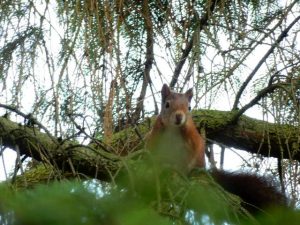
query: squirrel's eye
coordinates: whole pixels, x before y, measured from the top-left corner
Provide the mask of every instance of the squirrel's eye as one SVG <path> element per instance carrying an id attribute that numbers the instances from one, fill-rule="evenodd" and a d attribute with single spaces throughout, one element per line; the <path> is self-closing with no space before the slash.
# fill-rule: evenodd
<path id="1" fill-rule="evenodd" d="M 170 107 L 170 103 L 168 102 L 166 102 L 165 107 L 165 108 L 169 108 Z"/>
<path id="2" fill-rule="evenodd" d="M 191 106 L 190 107 L 189 105 L 188 110 L 191 111 Z"/>

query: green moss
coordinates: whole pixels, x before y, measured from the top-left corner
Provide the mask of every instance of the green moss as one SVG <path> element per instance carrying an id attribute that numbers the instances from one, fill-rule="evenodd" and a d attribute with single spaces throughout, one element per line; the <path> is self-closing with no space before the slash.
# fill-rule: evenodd
<path id="1" fill-rule="evenodd" d="M 54 167 L 50 165 L 40 163 L 32 168 L 29 168 L 25 170 L 23 174 L 19 175 L 4 182 L 2 183 L 8 184 L 15 190 L 32 188 L 38 185 L 47 183 L 52 182 L 55 178 L 54 174 L 56 174 L 54 171 Z"/>
<path id="2" fill-rule="evenodd" d="M 195 123 L 201 127 L 205 127 L 205 128 L 213 130 L 220 129 L 223 127 L 227 126 L 228 124 L 231 120 L 234 114 L 233 112 L 224 111 L 214 110 L 198 110 L 192 112 Z"/>

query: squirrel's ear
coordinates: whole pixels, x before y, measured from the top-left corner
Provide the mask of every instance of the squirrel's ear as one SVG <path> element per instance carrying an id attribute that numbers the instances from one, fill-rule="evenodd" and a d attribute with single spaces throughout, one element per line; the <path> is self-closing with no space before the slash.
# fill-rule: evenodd
<path id="1" fill-rule="evenodd" d="M 193 96 L 193 89 L 192 88 L 188 90 L 185 92 L 186 97 L 187 97 L 189 102 L 190 102 Z"/>
<path id="2" fill-rule="evenodd" d="M 164 102 L 166 98 L 171 92 L 171 91 L 168 85 L 166 84 L 164 84 L 161 91 L 162 98 L 162 102 Z"/>

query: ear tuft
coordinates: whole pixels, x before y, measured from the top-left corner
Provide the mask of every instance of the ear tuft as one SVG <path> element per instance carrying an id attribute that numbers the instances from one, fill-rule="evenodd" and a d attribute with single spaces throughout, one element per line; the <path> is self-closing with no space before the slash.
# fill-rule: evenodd
<path id="1" fill-rule="evenodd" d="M 193 89 L 191 88 L 185 92 L 185 96 L 187 97 L 189 102 L 190 102 L 193 96 Z"/>
<path id="2" fill-rule="evenodd" d="M 171 91 L 168 85 L 166 84 L 164 84 L 161 91 L 162 98 L 162 102 L 165 102 L 165 99 L 168 98 L 166 97 L 170 95 Z"/>

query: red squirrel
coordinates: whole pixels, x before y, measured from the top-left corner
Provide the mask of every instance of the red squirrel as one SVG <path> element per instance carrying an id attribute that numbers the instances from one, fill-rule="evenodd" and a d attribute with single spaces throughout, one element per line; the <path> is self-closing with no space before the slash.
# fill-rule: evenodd
<path id="1" fill-rule="evenodd" d="M 190 104 L 193 94 L 192 89 L 190 89 L 183 94 L 174 92 L 165 84 L 164 84 L 161 91 L 162 100 L 160 113 L 156 119 L 150 133 L 146 144 L 147 148 L 154 149 L 163 145 L 172 150 L 171 154 L 176 154 L 175 150 L 181 151 L 177 157 L 184 157 L 183 163 L 187 165 L 185 169 L 189 171 L 196 167 L 205 168 L 205 141 L 199 133 L 193 121 L 190 111 Z M 158 150 L 164 149 L 163 147 Z"/>
<path id="2" fill-rule="evenodd" d="M 169 163 L 181 163 L 180 169 L 184 168 L 184 172 L 188 172 L 195 168 L 205 168 L 205 140 L 199 133 L 193 121 L 190 111 L 190 103 L 194 92 L 190 89 L 184 93 L 178 93 L 171 91 L 168 85 L 164 84 L 161 91 L 161 110 L 154 123 L 153 127 L 148 136 L 145 147 L 151 151 L 169 149 L 165 156 Z M 287 205 L 285 196 L 281 193 L 265 178 L 250 174 L 245 173 L 231 173 L 215 169 L 211 171 L 212 177 L 226 190 L 239 196 L 243 201 L 242 205 L 251 212 L 257 212 L 261 209 L 266 209 L 270 207 L 283 206 Z M 182 154 L 176 156 L 181 158 L 180 162 L 170 160 L 170 158 L 175 158 L 177 153 L 173 153 L 177 147 Z"/>

